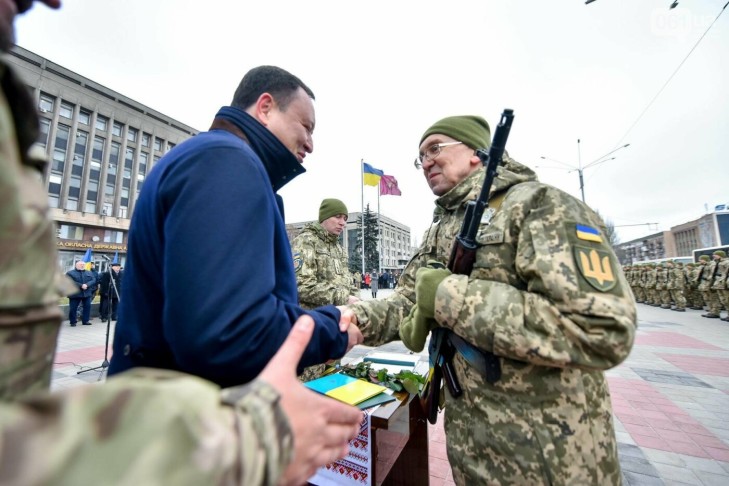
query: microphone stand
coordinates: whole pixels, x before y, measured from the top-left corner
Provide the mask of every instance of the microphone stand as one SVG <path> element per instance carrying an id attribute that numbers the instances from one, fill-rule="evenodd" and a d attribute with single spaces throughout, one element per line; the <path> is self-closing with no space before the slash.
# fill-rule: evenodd
<path id="1" fill-rule="evenodd" d="M 107 268 L 107 273 L 110 280 L 110 284 L 107 293 L 108 311 L 106 331 L 106 335 L 104 359 L 101 365 L 95 367 L 82 370 L 76 373 L 80 374 L 88 371 L 101 370 L 100 378 L 104 371 L 109 367 L 108 352 L 111 319 L 113 304 L 111 296 L 113 290 L 118 302 L 120 302 L 120 298 L 113 273 L 112 274 L 111 264 L 109 264 Z"/>

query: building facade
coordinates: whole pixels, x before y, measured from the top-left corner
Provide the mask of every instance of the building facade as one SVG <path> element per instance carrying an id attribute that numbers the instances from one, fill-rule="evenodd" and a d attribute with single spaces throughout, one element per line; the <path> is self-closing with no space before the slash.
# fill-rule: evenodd
<path id="1" fill-rule="evenodd" d="M 673 227 L 668 231 L 657 233 L 616 245 L 616 253 L 622 265 L 664 258 L 691 257 L 695 249 L 717 247 L 729 244 L 729 211 L 722 209 L 705 214 L 699 218 Z"/>
<path id="2" fill-rule="evenodd" d="M 40 136 L 38 143 L 50 162 L 43 179 L 47 189 L 52 215 L 57 224 L 59 264 L 63 272 L 73 267 L 73 262 L 90 248 L 98 268 L 105 268 L 103 253 L 112 258 L 117 252 L 122 266 L 125 260 L 128 227 L 135 203 L 147 175 L 157 161 L 170 149 L 198 132 L 192 128 L 16 45 L 6 58 L 29 88 L 37 104 L 40 116 Z"/>

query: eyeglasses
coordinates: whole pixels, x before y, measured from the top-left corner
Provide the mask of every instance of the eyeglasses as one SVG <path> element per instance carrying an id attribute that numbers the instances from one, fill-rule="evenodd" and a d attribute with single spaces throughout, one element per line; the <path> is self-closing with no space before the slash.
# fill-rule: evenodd
<path id="1" fill-rule="evenodd" d="M 441 148 L 461 144 L 464 142 L 458 141 L 454 142 L 450 142 L 434 144 L 426 148 L 424 153 L 419 154 L 419 156 L 415 159 L 414 164 L 415 168 L 419 170 L 422 168 L 424 160 L 426 161 L 430 161 L 437 157 L 441 152 Z"/>

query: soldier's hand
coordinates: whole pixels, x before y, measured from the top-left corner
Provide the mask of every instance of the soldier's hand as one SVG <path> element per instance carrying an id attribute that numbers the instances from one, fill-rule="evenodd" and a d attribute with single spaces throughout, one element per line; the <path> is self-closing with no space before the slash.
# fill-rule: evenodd
<path id="1" fill-rule="evenodd" d="M 339 322 L 340 332 L 346 332 L 351 323 L 352 324 L 356 325 L 356 317 L 354 313 L 351 309 L 346 306 L 337 306 L 337 308 L 340 312 L 340 320 Z"/>
<path id="2" fill-rule="evenodd" d="M 348 333 L 348 338 L 347 353 L 356 345 L 360 345 L 364 342 L 364 338 L 362 333 L 358 327 L 354 324 L 350 324 L 350 325 L 347 331 Z"/>
<path id="3" fill-rule="evenodd" d="M 350 295 L 347 300 L 347 305 L 350 305 L 360 301 L 361 299 L 355 296 L 351 295 Z"/>
<path id="4" fill-rule="evenodd" d="M 435 297 L 438 286 L 442 281 L 452 273 L 439 262 L 435 261 L 429 261 L 428 266 L 419 268 L 416 273 L 415 282 L 416 305 L 423 318 L 434 318 Z"/>
<path id="5" fill-rule="evenodd" d="M 287 485 L 303 484 L 320 467 L 344 457 L 348 451 L 348 441 L 357 436 L 363 415 L 359 409 L 316 393 L 303 386 L 296 377 L 296 367 L 313 333 L 314 323 L 310 316 L 302 315 L 296 322 L 287 339 L 259 376 L 277 390 L 281 397 L 281 406 L 288 418 L 293 437 L 294 450 L 292 462 L 288 465 L 280 484 Z"/>

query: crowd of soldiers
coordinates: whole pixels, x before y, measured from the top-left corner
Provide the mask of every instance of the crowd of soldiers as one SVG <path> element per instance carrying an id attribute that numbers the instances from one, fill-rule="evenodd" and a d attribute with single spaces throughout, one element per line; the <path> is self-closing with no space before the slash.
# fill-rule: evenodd
<path id="1" fill-rule="evenodd" d="M 712 255 L 702 255 L 697 263 L 688 263 L 684 265 L 682 262 L 669 260 L 658 263 L 651 263 L 628 265 L 623 268 L 635 296 L 636 302 L 685 313 L 686 308 L 708 311 L 701 316 L 707 318 L 718 318 L 729 323 L 729 259 L 723 250 L 715 250 Z M 721 310 L 727 310 L 727 317 L 721 317 Z"/>

